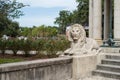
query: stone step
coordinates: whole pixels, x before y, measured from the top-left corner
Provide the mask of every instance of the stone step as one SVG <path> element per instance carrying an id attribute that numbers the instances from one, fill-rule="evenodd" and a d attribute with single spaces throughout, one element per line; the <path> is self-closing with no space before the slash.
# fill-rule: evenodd
<path id="1" fill-rule="evenodd" d="M 120 73 L 116 72 L 107 71 L 101 70 L 96 70 L 92 72 L 92 75 L 105 77 L 117 79 L 120 79 Z"/>
<path id="2" fill-rule="evenodd" d="M 101 65 L 97 65 L 97 70 L 102 70 L 107 71 L 116 72 L 120 73 L 120 66 L 112 65 L 110 65 L 106 64 L 108 65 L 104 64 L 99 64 Z"/>
<path id="3" fill-rule="evenodd" d="M 112 65 L 116 65 L 120 66 L 120 60 L 112 59 L 103 59 L 101 62 L 101 64 L 107 64 Z"/>
<path id="4" fill-rule="evenodd" d="M 109 59 L 115 59 L 120 60 L 120 53 L 116 54 L 106 54 L 106 58 Z"/>

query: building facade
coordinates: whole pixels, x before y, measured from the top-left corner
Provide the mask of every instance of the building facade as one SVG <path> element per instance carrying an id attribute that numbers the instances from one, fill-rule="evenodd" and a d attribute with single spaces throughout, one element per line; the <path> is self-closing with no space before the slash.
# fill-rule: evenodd
<path id="1" fill-rule="evenodd" d="M 110 30 L 110 26 L 113 26 L 112 31 L 113 35 L 113 39 L 116 41 L 119 41 L 120 39 L 120 0 L 89 0 L 89 36 L 90 38 L 94 38 L 96 40 L 100 43 L 102 43 L 103 40 L 107 40 L 109 38 Z M 110 13 L 113 13 L 109 10 L 113 10 L 111 8 L 112 8 L 115 10 L 113 11 L 114 19 L 113 16 L 111 21 Z M 102 2 L 104 3 L 104 7 L 102 6 Z M 114 7 L 111 5 L 114 4 Z M 104 18 L 103 16 L 104 14 Z M 112 21 L 114 22 L 111 22 Z M 111 24 L 112 23 L 114 24 Z"/>

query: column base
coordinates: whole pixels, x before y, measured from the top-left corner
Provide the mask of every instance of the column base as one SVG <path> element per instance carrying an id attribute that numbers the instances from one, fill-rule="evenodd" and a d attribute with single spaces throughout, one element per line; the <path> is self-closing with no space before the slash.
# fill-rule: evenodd
<path id="1" fill-rule="evenodd" d="M 97 42 L 99 46 L 103 45 L 103 40 L 99 39 L 95 39 Z"/>
<path id="2" fill-rule="evenodd" d="M 115 44 L 116 46 L 120 46 L 120 39 L 114 39 Z"/>

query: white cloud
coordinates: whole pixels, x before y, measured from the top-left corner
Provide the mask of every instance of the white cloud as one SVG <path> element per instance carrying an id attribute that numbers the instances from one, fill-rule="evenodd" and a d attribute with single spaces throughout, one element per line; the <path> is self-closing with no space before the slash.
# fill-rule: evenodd
<path id="1" fill-rule="evenodd" d="M 35 14 L 31 15 L 30 11 L 29 13 L 25 11 L 22 12 L 26 13 L 24 16 L 19 19 L 16 20 L 20 23 L 21 26 L 25 26 L 32 27 L 33 25 L 38 26 L 43 25 L 43 24 L 52 26 L 56 25 L 54 23 L 56 16 L 57 18 L 58 12 L 55 11 L 54 13 L 56 14 L 49 14 L 49 12 L 45 13 L 46 14 L 42 13 L 42 11 L 40 10 L 34 10 L 36 8 L 41 8 L 39 9 L 44 8 L 42 9 L 49 8 L 46 10 L 50 9 L 48 10 L 55 9 L 59 9 L 59 11 L 64 10 L 71 10 L 69 11 L 75 10 L 77 5 L 76 0 L 18 0 L 16 1 L 21 2 L 27 5 L 30 5 L 29 10 L 30 8 L 32 12 L 33 11 L 36 13 L 39 11 L 41 11 L 41 13 L 39 15 Z"/>
<path id="2" fill-rule="evenodd" d="M 15 20 L 17 21 L 21 24 L 19 25 L 24 27 L 25 26 L 30 27 L 35 26 L 39 26 L 45 24 L 43 25 L 50 26 L 48 25 L 54 26 L 56 24 L 53 23 L 55 19 L 52 17 L 46 17 L 48 16 L 44 17 L 45 16 L 41 17 L 30 17 L 22 18 Z"/>
<path id="3" fill-rule="evenodd" d="M 72 10 L 76 9 L 77 4 L 76 1 L 77 0 L 17 0 L 20 2 L 30 5 L 32 7 L 40 7 L 47 8 L 60 7 L 64 7 L 65 9 Z"/>

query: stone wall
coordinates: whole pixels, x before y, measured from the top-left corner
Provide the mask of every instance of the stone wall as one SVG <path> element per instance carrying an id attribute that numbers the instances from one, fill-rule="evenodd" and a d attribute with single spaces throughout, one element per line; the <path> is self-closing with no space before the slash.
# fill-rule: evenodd
<path id="1" fill-rule="evenodd" d="M 67 80 L 71 78 L 72 76 L 72 58 L 65 57 L 63 58 L 56 58 L 52 59 L 38 60 L 31 61 L 21 62 L 13 63 L 5 64 L 1 64 L 0 67 L 0 80 Z"/>

